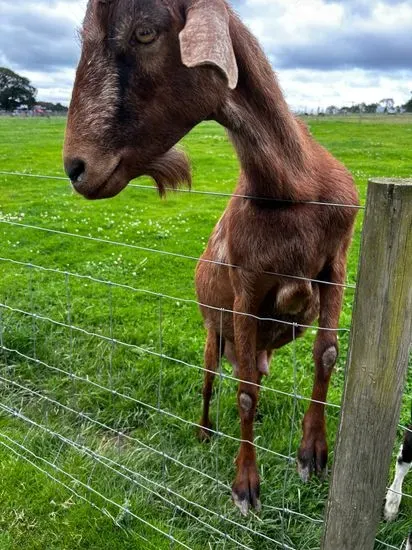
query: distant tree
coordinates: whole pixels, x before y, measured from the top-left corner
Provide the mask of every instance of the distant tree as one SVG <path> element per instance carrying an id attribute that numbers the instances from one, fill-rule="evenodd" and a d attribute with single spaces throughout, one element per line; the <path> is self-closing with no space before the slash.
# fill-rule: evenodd
<path id="1" fill-rule="evenodd" d="M 403 105 L 403 109 L 404 108 L 406 112 L 412 112 L 412 97 L 408 102 Z"/>
<path id="2" fill-rule="evenodd" d="M 66 106 L 64 106 L 60 103 L 56 103 L 53 109 L 51 109 L 57 112 L 68 112 L 68 107 Z"/>
<path id="3" fill-rule="evenodd" d="M 7 68 L 0 67 L 0 108 L 10 111 L 15 109 L 21 105 L 27 105 L 30 109 L 35 103 L 35 98 L 37 91 L 30 83 L 28 79 L 17 74 Z"/>
<path id="4" fill-rule="evenodd" d="M 380 101 L 380 104 L 384 107 L 384 111 L 387 112 L 393 112 L 395 105 L 393 98 L 385 98 Z"/>
<path id="5" fill-rule="evenodd" d="M 39 101 L 35 103 L 44 109 L 52 112 L 56 112 L 67 113 L 68 109 L 68 108 L 64 106 L 60 103 L 56 103 L 56 104 L 49 102 Z"/>
<path id="6" fill-rule="evenodd" d="M 371 103 L 373 104 L 369 104 L 365 105 L 365 113 L 376 113 L 377 109 L 379 105 L 378 103 Z"/>
<path id="7" fill-rule="evenodd" d="M 339 110 L 336 106 L 332 105 L 326 108 L 326 114 L 329 115 L 336 115 L 339 111 Z"/>

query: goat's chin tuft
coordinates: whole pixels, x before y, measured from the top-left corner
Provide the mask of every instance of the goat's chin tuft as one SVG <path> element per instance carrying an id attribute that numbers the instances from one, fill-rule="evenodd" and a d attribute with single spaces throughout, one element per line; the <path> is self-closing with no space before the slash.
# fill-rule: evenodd
<path id="1" fill-rule="evenodd" d="M 155 180 L 159 193 L 163 197 L 168 189 L 176 190 L 179 186 L 184 185 L 190 189 L 192 181 L 190 164 L 188 158 L 184 152 L 176 149 L 172 149 L 152 162 L 148 168 L 147 174 Z"/>

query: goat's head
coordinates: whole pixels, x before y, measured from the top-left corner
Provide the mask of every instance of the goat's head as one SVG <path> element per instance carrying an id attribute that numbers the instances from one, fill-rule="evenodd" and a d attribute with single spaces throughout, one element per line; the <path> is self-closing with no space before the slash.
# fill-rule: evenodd
<path id="1" fill-rule="evenodd" d="M 77 72 L 68 119 L 64 151 L 65 169 L 76 190 L 89 199 L 107 198 L 116 195 L 135 177 L 147 174 L 155 179 L 161 193 L 166 185 L 175 186 L 180 182 L 190 183 L 190 168 L 185 155 L 172 147 L 198 123 L 212 116 L 237 84 L 238 70 L 229 31 L 230 12 L 224 0 L 89 0 L 82 32 L 82 53 Z"/>

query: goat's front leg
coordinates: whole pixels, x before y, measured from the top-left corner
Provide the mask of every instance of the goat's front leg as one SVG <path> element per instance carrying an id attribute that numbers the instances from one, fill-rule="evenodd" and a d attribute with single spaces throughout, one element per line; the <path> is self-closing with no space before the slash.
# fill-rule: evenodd
<path id="1" fill-rule="evenodd" d="M 257 320 L 243 313 L 253 313 L 253 307 L 246 294 L 235 297 L 234 310 L 234 331 L 235 347 L 238 364 L 240 381 L 238 391 L 238 404 L 241 428 L 241 442 L 239 452 L 236 460 L 237 472 L 236 478 L 232 488 L 232 494 L 234 502 L 243 515 L 247 515 L 250 506 L 259 511 L 260 507 L 259 495 L 260 483 L 256 460 L 256 452 L 253 444 L 254 436 L 253 424 L 257 406 L 261 375 L 258 371 L 256 356 L 256 344 Z"/>
<path id="2" fill-rule="evenodd" d="M 304 482 L 308 481 L 314 471 L 322 478 L 327 474 L 328 448 L 326 436 L 325 407 L 330 379 L 338 356 L 338 347 L 337 332 L 343 297 L 343 287 L 329 284 L 320 284 L 320 305 L 319 326 L 313 352 L 315 367 L 315 376 L 311 403 L 303 421 L 303 436 L 298 453 L 298 470 L 301 478 Z M 343 284 L 345 279 L 345 257 L 343 257 L 324 272 L 324 280 L 331 283 Z"/>

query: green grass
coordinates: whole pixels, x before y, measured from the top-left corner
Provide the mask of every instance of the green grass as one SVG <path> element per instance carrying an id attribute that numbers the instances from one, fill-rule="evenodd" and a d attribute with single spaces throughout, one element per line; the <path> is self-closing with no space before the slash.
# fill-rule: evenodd
<path id="1" fill-rule="evenodd" d="M 50 430 L 46 432 L 20 418 L 0 413 L 0 432 L 119 504 L 126 506 L 137 516 L 195 549 L 237 547 L 208 528 L 207 524 L 256 550 L 274 548 L 270 543 L 188 503 L 165 490 L 162 486 L 249 528 L 301 550 L 319 547 L 322 525 L 293 515 L 281 515 L 282 506 L 321 521 L 329 487 L 315 480 L 303 487 L 294 469 L 274 453 L 289 454 L 291 432 L 293 454 L 299 443 L 301 422 L 307 402 L 299 400 L 295 411 L 291 397 L 269 391 L 262 391 L 256 430 L 257 443 L 273 452 L 259 451 L 263 506 L 261 517 L 241 518 L 231 504 L 227 488 L 148 450 L 147 445 L 231 486 L 237 442 L 221 436 L 209 445 L 198 444 L 193 426 L 36 363 L 24 360 L 15 353 L 0 353 L 0 375 L 85 414 L 81 417 L 10 383 L 0 385 L 1 402 Z M 134 345 L 127 347 L 5 309 L 0 309 L 0 328 L 5 346 L 41 361 L 170 412 L 192 423 L 200 416 L 202 372 L 140 351 L 137 346 L 201 367 L 205 331 L 196 305 L 182 300 L 195 298 L 193 278 L 195 262 L 140 250 L 42 232 L 0 223 L 0 257 L 86 275 L 176 297 L 163 298 L 0 261 L 0 301 L 12 308 L 24 310 Z M 65 181 L 0 175 L 0 219 L 199 257 L 228 199 L 176 193 L 161 201 L 153 190 L 129 188 L 112 201 L 90 203 L 73 194 Z M 0 550 L 30 549 L 166 549 L 174 547 L 167 538 L 97 496 L 27 453 L 30 459 L 106 511 L 106 516 L 0 445 Z M 308 119 L 313 135 L 352 170 L 364 202 L 367 179 L 374 176 L 411 176 L 412 121 L 386 117 L 384 125 L 381 120 Z M 61 149 L 65 120 L 27 120 L 0 118 L 0 170 L 61 176 Z M 183 142 L 193 161 L 194 190 L 233 191 L 239 165 L 221 127 L 207 122 L 194 130 Z M 310 396 L 313 369 L 311 355 L 314 333 L 310 332 L 296 344 L 296 367 L 291 345 L 277 352 L 266 387 L 292 393 L 295 367 L 298 394 Z M 239 438 L 235 382 L 223 380 L 219 394 L 219 431 Z M 57 439 L 49 432 L 56 432 L 140 474 L 136 485 Z M 380 527 L 379 539 L 399 547 L 406 533 L 412 529 L 410 498 L 404 500 L 398 522 Z M 329 402 L 340 403 L 348 335 L 341 334 L 341 354 L 331 386 Z M 349 262 L 348 282 L 355 283 L 362 218 L 360 213 Z M 350 327 L 353 292 L 347 291 L 340 326 Z M 338 409 L 330 407 L 327 414 L 331 450 L 337 427 Z M 147 487 L 191 513 L 197 520 L 148 491 Z M 405 399 L 402 421 L 407 423 L 409 401 Z M 405 485 L 405 492 L 412 493 L 412 478 Z M 88 422 L 86 415 L 111 429 Z M 213 419 L 217 417 L 217 398 L 213 402 Z"/>

